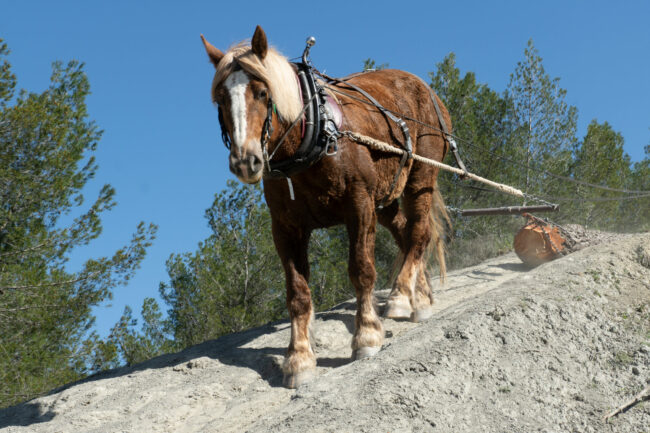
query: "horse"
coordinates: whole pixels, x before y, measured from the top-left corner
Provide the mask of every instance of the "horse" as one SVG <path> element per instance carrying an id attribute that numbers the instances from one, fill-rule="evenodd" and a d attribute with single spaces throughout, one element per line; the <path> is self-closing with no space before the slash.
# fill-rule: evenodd
<path id="1" fill-rule="evenodd" d="M 386 304 L 384 317 L 422 322 L 432 315 L 433 294 L 425 273 L 425 253 L 431 244 L 439 262 L 442 279 L 445 273 L 444 221 L 449 221 L 442 198 L 436 186 L 438 169 L 410 159 L 403 163 L 399 156 L 374 151 L 344 135 L 339 136 L 336 152 L 329 153 L 308 167 L 287 179 L 269 176 L 268 159 L 287 160 L 298 150 L 305 126 L 293 128 L 306 109 L 297 73 L 297 67 L 269 45 L 265 31 L 257 25 L 251 41 L 237 44 L 224 53 L 200 35 L 208 57 L 215 69 L 211 90 L 212 99 L 219 109 L 223 138 L 230 142 L 229 168 L 241 182 L 252 184 L 263 181 L 264 197 L 271 215 L 273 240 L 284 269 L 286 280 L 286 303 L 291 323 L 291 337 L 282 368 L 285 387 L 296 388 L 314 376 L 316 359 L 310 340 L 310 323 L 315 319 L 309 287 L 308 244 L 312 230 L 345 224 L 349 238 L 348 274 L 356 293 L 355 329 L 351 343 L 353 360 L 375 355 L 382 347 L 384 336 L 383 325 L 374 306 L 373 290 L 376 280 L 374 253 L 377 221 L 389 229 L 400 250 L 399 269 Z M 342 129 L 357 132 L 400 147 L 405 138 L 397 125 L 386 116 L 386 109 L 423 122 L 406 121 L 413 152 L 441 162 L 450 147 L 441 129 L 425 128 L 423 124 L 442 127 L 443 122 L 451 126 L 449 114 L 441 101 L 420 78 L 401 70 L 381 69 L 352 76 L 348 81 L 327 84 L 328 94 L 336 99 L 342 113 Z M 363 89 L 385 108 L 369 104 L 357 93 L 355 98 L 349 84 Z"/>

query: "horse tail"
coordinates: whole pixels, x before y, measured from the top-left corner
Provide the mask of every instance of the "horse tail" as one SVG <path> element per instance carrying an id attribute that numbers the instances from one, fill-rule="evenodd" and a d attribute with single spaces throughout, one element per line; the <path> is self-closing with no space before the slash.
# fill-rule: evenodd
<path id="1" fill-rule="evenodd" d="M 451 228 L 451 221 L 441 194 L 436 184 L 433 195 L 431 210 L 428 215 L 429 219 L 429 223 L 432 233 L 432 238 L 428 248 L 428 255 L 435 254 L 439 266 L 441 283 L 445 283 L 446 279 L 446 261 L 445 257 L 446 251 L 444 235 L 447 227 Z"/>

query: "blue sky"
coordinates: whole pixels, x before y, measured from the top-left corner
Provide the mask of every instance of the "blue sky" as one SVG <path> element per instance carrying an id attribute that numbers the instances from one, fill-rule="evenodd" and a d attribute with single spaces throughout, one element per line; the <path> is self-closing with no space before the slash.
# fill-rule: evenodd
<path id="1" fill-rule="evenodd" d="M 335 77 L 359 70 L 366 57 L 425 77 L 450 52 L 455 52 L 460 70 L 475 72 L 478 80 L 501 92 L 532 37 L 547 70 L 568 91 L 566 101 L 578 108 L 580 138 L 591 120 L 607 121 L 625 138 L 625 149 L 635 161 L 643 158 L 643 147 L 650 143 L 650 34 L 648 27 L 650 1 L 547 1 L 543 2 L 469 1 L 442 2 L 428 1 L 229 2 L 213 1 L 4 1 L 0 2 L 0 34 L 12 51 L 10 58 L 21 88 L 39 92 L 48 86 L 52 61 L 76 59 L 85 62 L 92 89 L 88 102 L 90 116 L 105 131 L 96 155 L 101 169 L 86 188 L 87 204 L 92 201 L 103 184 L 109 183 L 116 187 L 118 206 L 104 217 L 104 232 L 99 240 L 76 252 L 69 265 L 74 269 L 87 257 L 109 255 L 126 242 L 140 220 L 159 224 L 158 238 L 130 285 L 114 289 L 114 300 L 95 309 L 99 333 L 106 335 L 127 304 L 139 312 L 144 296 L 158 297 L 158 283 L 166 280 L 165 263 L 170 254 L 192 251 L 210 233 L 202 214 L 231 176 L 227 167 L 227 153 L 220 140 L 216 109 L 211 105 L 209 89 L 213 71 L 198 37 L 201 32 L 221 50 L 242 39 L 250 38 L 257 23 L 263 26 L 271 43 L 290 58 L 301 54 L 306 36 L 313 35 L 317 40 L 311 58 L 318 68 Z"/>

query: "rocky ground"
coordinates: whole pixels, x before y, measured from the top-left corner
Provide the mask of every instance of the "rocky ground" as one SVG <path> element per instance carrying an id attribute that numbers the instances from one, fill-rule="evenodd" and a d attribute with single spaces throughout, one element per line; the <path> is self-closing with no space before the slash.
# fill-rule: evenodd
<path id="1" fill-rule="evenodd" d="M 279 365 L 289 338 L 288 322 L 281 322 L 207 342 L 176 354 L 159 357 L 145 363 L 100 374 L 21 405 L 0 411 L 0 430 L 10 432 L 409 432 L 650 432 L 650 400 L 639 403 L 605 423 L 603 416 L 643 390 L 650 382 L 650 234 L 605 237 L 576 252 L 530 271 L 511 253 L 450 274 L 447 285 L 436 289 L 436 315 L 425 323 L 384 320 L 387 337 L 384 349 L 373 358 L 350 363 L 354 305 L 352 301 L 317 315 L 315 329 L 318 370 L 316 379 L 297 390 L 282 389 Z M 387 293 L 378 293 L 380 309 Z"/>

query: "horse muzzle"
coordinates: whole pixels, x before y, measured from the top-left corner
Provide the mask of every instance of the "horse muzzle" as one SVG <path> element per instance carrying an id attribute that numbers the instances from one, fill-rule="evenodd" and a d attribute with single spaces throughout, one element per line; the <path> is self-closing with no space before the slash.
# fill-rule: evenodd
<path id="1" fill-rule="evenodd" d="M 229 167 L 231 172 L 236 175 L 239 180 L 245 183 L 252 184 L 257 183 L 262 179 L 264 165 L 261 157 L 254 154 L 246 155 L 240 158 L 231 153 L 229 159 Z"/>

